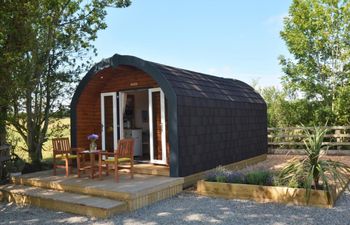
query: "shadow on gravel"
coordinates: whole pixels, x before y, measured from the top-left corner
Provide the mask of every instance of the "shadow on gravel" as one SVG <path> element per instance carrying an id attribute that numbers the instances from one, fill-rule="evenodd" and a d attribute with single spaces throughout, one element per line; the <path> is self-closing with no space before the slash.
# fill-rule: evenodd
<path id="1" fill-rule="evenodd" d="M 57 224 L 92 224 L 97 220 L 94 218 L 89 218 L 66 213 L 47 210 L 35 207 L 23 206 L 18 206 L 13 203 L 0 203 L 0 225 L 11 224 L 52 224 L 50 225 Z"/>
<path id="2" fill-rule="evenodd" d="M 248 201 L 230 200 L 211 198 L 185 193 L 174 198 L 138 211 L 118 217 L 114 217 L 113 220 L 117 221 L 121 224 L 141 224 L 145 225 L 156 224 L 296 224 L 300 225 L 305 224 L 350 224 L 350 193 L 343 194 L 337 203 L 336 207 L 331 209 L 324 209 L 312 207 L 291 206 L 269 203 L 265 204 Z"/>

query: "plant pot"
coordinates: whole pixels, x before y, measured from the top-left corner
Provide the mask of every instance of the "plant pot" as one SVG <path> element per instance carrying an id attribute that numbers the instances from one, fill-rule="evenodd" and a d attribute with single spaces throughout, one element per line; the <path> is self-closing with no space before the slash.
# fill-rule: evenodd
<path id="1" fill-rule="evenodd" d="M 97 150 L 97 145 L 95 141 L 91 141 L 89 148 L 90 151 L 94 151 Z"/>

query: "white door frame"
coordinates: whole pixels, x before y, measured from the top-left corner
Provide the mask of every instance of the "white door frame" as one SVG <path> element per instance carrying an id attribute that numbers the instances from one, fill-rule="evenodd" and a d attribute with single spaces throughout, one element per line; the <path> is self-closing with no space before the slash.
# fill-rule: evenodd
<path id="1" fill-rule="evenodd" d="M 151 163 L 162 164 L 167 164 L 166 139 L 166 133 L 165 106 L 165 99 L 163 91 L 159 88 L 152 88 L 148 90 L 149 100 L 149 122 L 150 142 L 150 161 Z M 158 160 L 154 159 L 154 148 L 153 137 L 154 133 L 153 124 L 153 114 L 152 93 L 155 92 L 160 92 L 160 96 L 161 124 L 161 140 L 162 156 L 162 160 Z"/>
<path id="2" fill-rule="evenodd" d="M 106 133 L 105 126 L 105 103 L 104 98 L 108 96 L 112 96 L 113 106 L 113 139 L 114 137 L 113 143 L 114 151 L 117 147 L 118 133 L 117 134 L 118 129 L 117 118 L 117 93 L 115 92 L 108 92 L 106 93 L 101 93 L 101 124 L 102 128 L 101 132 L 102 140 L 102 150 L 104 151 L 106 150 L 106 146 L 105 133 Z"/>
<path id="3" fill-rule="evenodd" d="M 121 91 L 118 93 L 119 103 L 119 113 L 118 111 L 119 117 L 119 121 L 120 135 L 120 139 L 123 139 L 124 137 L 124 116 L 122 111 L 123 107 L 123 101 L 126 101 L 126 99 L 123 99 L 127 97 L 127 96 L 126 92 Z"/>

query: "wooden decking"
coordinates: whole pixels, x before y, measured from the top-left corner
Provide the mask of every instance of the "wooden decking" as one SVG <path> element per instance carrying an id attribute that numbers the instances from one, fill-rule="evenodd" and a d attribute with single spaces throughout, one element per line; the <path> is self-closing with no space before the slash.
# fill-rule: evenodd
<path id="1" fill-rule="evenodd" d="M 75 175 L 66 177 L 62 174 L 53 176 L 51 171 L 43 171 L 24 175 L 17 177 L 12 180 L 13 184 L 0 186 L 0 193 L 2 192 L 3 200 L 12 201 L 21 204 L 30 204 L 45 208 L 91 216 L 102 217 L 108 217 L 114 214 L 127 211 L 132 211 L 148 205 L 160 200 L 171 197 L 182 191 L 184 178 L 172 178 L 164 176 L 159 176 L 140 174 L 135 174 L 134 179 L 130 179 L 128 174 L 122 174 L 118 183 L 115 182 L 113 176 L 105 176 L 100 179 L 97 178 L 93 179 L 86 177 L 79 178 Z"/>
<path id="2" fill-rule="evenodd" d="M 134 169 L 135 173 L 142 174 L 154 175 L 165 176 L 170 176 L 170 172 L 169 167 L 160 165 L 156 165 L 145 163 L 134 164 Z"/>

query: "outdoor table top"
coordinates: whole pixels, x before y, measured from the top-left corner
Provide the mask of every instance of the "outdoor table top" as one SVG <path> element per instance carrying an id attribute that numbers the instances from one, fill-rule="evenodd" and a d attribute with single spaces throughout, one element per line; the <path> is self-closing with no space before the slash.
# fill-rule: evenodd
<path id="1" fill-rule="evenodd" d="M 97 154 L 103 150 L 83 150 L 85 151 L 81 151 L 78 153 L 83 154 Z"/>

